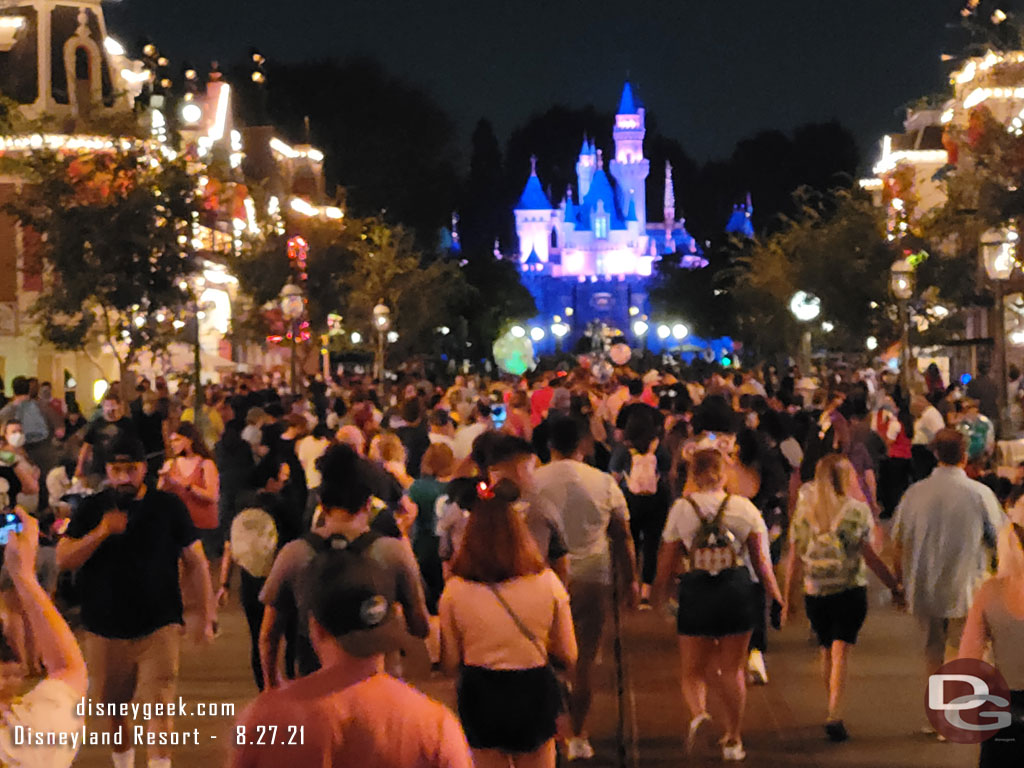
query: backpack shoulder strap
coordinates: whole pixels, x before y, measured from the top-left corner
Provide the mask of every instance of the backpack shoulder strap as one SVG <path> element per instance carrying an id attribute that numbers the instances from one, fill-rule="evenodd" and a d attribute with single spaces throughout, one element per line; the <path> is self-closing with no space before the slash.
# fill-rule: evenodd
<path id="1" fill-rule="evenodd" d="M 312 531 L 305 531 L 301 538 L 313 549 L 315 553 L 319 553 L 325 551 L 330 548 L 329 540 Z"/>
<path id="2" fill-rule="evenodd" d="M 356 554 L 361 554 L 368 550 L 373 543 L 382 538 L 382 534 L 372 530 L 365 532 L 356 538 L 350 541 L 346 549 Z"/>
<path id="3" fill-rule="evenodd" d="M 727 493 L 719 506 L 714 519 L 714 524 L 717 526 L 721 526 L 724 518 L 724 514 L 731 497 L 731 495 Z"/>

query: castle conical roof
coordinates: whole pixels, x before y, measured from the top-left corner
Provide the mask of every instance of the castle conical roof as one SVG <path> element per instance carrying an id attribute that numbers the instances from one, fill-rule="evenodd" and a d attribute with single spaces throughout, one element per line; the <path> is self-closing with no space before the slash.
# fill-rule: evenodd
<path id="1" fill-rule="evenodd" d="M 624 84 L 618 109 L 618 114 L 637 114 L 637 107 L 630 82 L 627 80 Z"/>
<path id="2" fill-rule="evenodd" d="M 516 210 L 552 210 L 551 203 L 542 188 L 536 173 L 532 173 L 527 182 L 516 206 Z"/>

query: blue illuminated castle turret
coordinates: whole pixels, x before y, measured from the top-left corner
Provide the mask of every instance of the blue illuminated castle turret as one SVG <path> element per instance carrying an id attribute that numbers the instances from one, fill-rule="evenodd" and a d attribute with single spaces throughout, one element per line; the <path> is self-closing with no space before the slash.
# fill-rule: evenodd
<path id="1" fill-rule="evenodd" d="M 650 311 L 648 296 L 656 262 L 665 255 L 692 269 L 708 266 L 700 247 L 686 229 L 684 219 L 676 217 L 676 203 L 671 166 L 666 162 L 663 222 L 647 222 L 647 184 L 651 162 L 644 156 L 645 112 L 628 80 L 623 87 L 613 129 L 614 151 L 606 171 L 604 153 L 585 135 L 576 164 L 576 197 L 570 187 L 557 207 L 549 200 L 536 173 L 536 158 L 531 158 L 531 172 L 514 211 L 518 244 L 517 256 L 540 313 L 538 322 L 550 324 L 553 317 L 570 317 L 575 338 L 589 325 L 598 321 L 631 337 L 636 318 L 647 317 Z M 538 344 L 543 352 L 554 346 L 550 338 Z M 656 348 L 658 340 L 651 338 L 648 343 Z"/>
<path id="2" fill-rule="evenodd" d="M 752 221 L 753 207 L 750 194 L 748 193 L 744 204 L 735 205 L 731 216 L 726 228 L 726 233 L 731 234 L 741 235 L 747 238 L 754 238 L 754 232 Z"/>

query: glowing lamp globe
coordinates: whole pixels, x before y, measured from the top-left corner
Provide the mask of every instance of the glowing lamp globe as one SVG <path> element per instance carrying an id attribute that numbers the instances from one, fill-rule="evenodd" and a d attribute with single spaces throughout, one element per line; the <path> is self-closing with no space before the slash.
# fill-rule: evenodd
<path id="1" fill-rule="evenodd" d="M 513 325 L 509 332 L 512 337 L 520 339 L 525 338 L 526 334 L 526 330 L 522 326 L 518 325 Z"/>
<path id="2" fill-rule="evenodd" d="M 545 333 L 544 329 L 538 326 L 536 326 L 530 329 L 530 337 L 534 342 L 538 342 L 542 341 L 545 337 Z"/>
<path id="3" fill-rule="evenodd" d="M 821 311 L 821 306 L 820 299 L 813 295 L 803 291 L 797 291 L 791 299 L 789 306 L 791 312 L 798 321 L 805 322 L 812 321 L 818 317 Z"/>
<path id="4" fill-rule="evenodd" d="M 289 283 L 282 290 L 280 296 L 280 301 L 282 312 L 287 320 L 294 320 L 298 318 L 303 314 L 304 308 L 304 302 L 302 289 L 297 285 Z"/>
<path id="5" fill-rule="evenodd" d="M 569 332 L 570 329 L 568 325 L 560 322 L 557 322 L 552 325 L 550 329 L 552 333 L 556 338 L 561 339 L 565 337 Z"/>
<path id="6" fill-rule="evenodd" d="M 672 328 L 672 333 L 673 337 L 677 340 L 681 340 L 687 337 L 689 334 L 688 328 L 682 323 L 676 323 Z"/>
<path id="7" fill-rule="evenodd" d="M 635 320 L 632 326 L 632 329 L 635 336 L 642 337 L 648 333 L 649 329 L 649 324 L 643 320 Z"/>
<path id="8" fill-rule="evenodd" d="M 372 312 L 374 321 L 374 325 L 378 332 L 384 333 L 390 329 L 391 321 L 389 307 L 381 301 L 373 308 Z"/>
<path id="9" fill-rule="evenodd" d="M 665 324 L 660 324 L 657 329 L 657 334 L 658 338 L 663 340 L 668 338 L 671 334 L 671 328 Z"/>
<path id="10" fill-rule="evenodd" d="M 890 272 L 890 288 L 893 295 L 897 300 L 904 301 L 908 300 L 913 296 L 914 288 L 914 267 L 905 259 L 901 259 L 893 263 Z"/>
<path id="11" fill-rule="evenodd" d="M 997 230 L 993 229 L 984 233 L 981 238 L 981 248 L 985 269 L 990 279 L 999 281 L 1008 280 L 1016 267 L 1016 247 L 1019 236 L 1015 230 Z"/>
<path id="12" fill-rule="evenodd" d="M 181 108 L 181 117 L 186 124 L 193 125 L 199 122 L 202 118 L 203 113 L 201 107 L 194 102 L 188 102 Z"/>

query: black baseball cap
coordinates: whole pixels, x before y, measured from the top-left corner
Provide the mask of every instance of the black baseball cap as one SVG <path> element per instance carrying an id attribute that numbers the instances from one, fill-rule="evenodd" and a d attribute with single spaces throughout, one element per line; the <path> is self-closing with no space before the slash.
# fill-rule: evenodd
<path id="1" fill-rule="evenodd" d="M 335 549 L 331 549 L 318 555 L 304 583 L 313 615 L 321 626 L 338 640 L 344 650 L 354 656 L 363 658 L 402 649 L 406 636 L 406 629 L 392 598 L 388 594 L 388 580 L 382 567 L 363 554 Z"/>
<path id="2" fill-rule="evenodd" d="M 107 464 L 144 462 L 146 458 L 146 453 L 143 445 L 139 440 L 129 435 L 121 435 L 109 446 L 106 461 Z"/>

